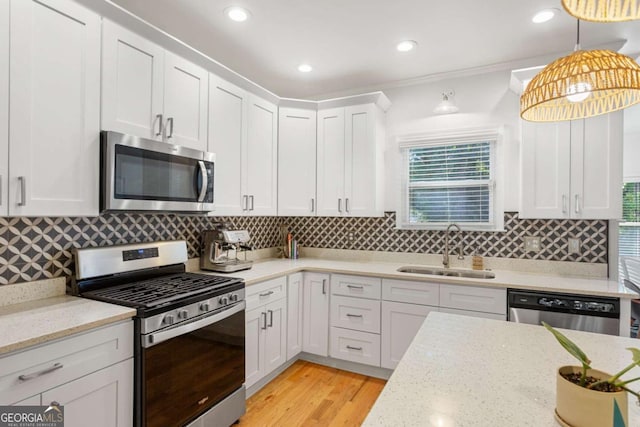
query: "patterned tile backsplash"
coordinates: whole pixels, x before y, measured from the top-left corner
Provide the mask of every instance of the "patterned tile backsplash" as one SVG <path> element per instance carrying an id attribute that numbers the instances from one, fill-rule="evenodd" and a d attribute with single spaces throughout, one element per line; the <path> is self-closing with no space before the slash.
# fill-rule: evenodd
<path id="1" fill-rule="evenodd" d="M 197 257 L 200 250 L 199 233 L 220 221 L 230 222 L 235 228 L 248 229 L 252 236 L 252 244 L 257 249 L 273 247 L 280 245 L 279 226 L 284 223 L 304 247 L 401 252 L 440 253 L 444 244 L 444 231 L 395 230 L 395 213 L 389 212 L 381 218 L 295 217 L 213 217 L 167 214 L 104 214 L 98 217 L 0 217 L 0 284 L 16 283 L 52 277 L 71 276 L 74 267 L 71 252 L 72 248 L 164 240 L 185 239 L 188 244 L 189 257 Z M 468 253 L 477 249 L 483 256 L 599 263 L 607 263 L 608 221 L 566 220 L 519 220 L 516 213 L 505 213 L 505 232 L 464 232 L 464 244 Z M 524 236 L 541 236 L 542 251 L 536 253 L 525 253 L 522 247 Z M 580 238 L 582 253 L 567 254 L 568 237 Z"/>

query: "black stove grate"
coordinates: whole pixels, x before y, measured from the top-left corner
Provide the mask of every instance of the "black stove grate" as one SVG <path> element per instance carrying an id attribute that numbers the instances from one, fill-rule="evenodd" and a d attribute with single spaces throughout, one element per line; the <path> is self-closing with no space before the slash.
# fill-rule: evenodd
<path id="1" fill-rule="evenodd" d="M 151 308 L 198 294 L 226 287 L 238 283 L 239 279 L 234 278 L 193 273 L 180 273 L 128 283 L 121 285 L 90 291 L 82 294 L 84 296 L 103 301 L 133 307 Z"/>

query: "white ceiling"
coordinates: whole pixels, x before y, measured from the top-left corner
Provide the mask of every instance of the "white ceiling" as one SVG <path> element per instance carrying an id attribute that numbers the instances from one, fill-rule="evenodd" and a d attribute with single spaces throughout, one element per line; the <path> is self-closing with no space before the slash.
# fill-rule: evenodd
<path id="1" fill-rule="evenodd" d="M 562 54 L 573 49 L 575 42 L 575 20 L 562 10 L 556 18 L 544 24 L 532 24 L 531 18 L 535 12 L 550 7 L 562 9 L 559 0 L 254 0 L 112 0 L 112 1 L 278 95 L 283 97 L 306 98 L 386 85 L 391 82 L 515 61 L 552 54 Z M 613 24 L 582 23 L 581 39 L 583 47 L 595 46 L 622 39 L 627 40 L 622 53 L 640 52 L 640 21 Z M 243 23 L 231 22 L 222 12 L 230 5 L 244 6 L 252 12 L 251 19 Z M 395 50 L 395 43 L 405 39 L 417 40 L 419 46 L 415 52 L 402 54 Z M 303 62 L 311 64 L 315 69 L 309 74 L 298 73 L 297 66 Z"/>

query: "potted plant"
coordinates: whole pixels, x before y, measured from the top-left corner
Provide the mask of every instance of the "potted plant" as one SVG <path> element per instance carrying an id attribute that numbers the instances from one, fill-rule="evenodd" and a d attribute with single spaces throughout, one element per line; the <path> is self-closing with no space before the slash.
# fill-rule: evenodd
<path id="1" fill-rule="evenodd" d="M 557 373 L 556 418 L 561 425 L 571 427 L 629 427 L 628 418 L 627 393 L 631 393 L 640 400 L 640 394 L 627 388 L 629 384 L 640 379 L 640 377 L 624 380 L 620 377 L 636 366 L 640 366 L 640 349 L 634 348 L 628 348 L 632 354 L 632 362 L 615 375 L 610 375 L 591 368 L 591 362 L 584 352 L 573 342 L 567 337 L 544 322 L 541 324 L 551 332 L 562 346 L 573 356 L 580 361 L 582 366 L 564 366 L 559 368 Z"/>

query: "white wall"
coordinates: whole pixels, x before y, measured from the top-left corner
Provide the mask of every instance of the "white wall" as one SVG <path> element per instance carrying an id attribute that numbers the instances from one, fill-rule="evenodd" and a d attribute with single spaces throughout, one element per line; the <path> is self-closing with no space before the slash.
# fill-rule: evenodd
<path id="1" fill-rule="evenodd" d="M 510 71 L 500 71 L 462 78 L 443 80 L 431 83 L 383 90 L 393 104 L 387 114 L 387 144 L 385 156 L 385 211 L 396 211 L 400 203 L 400 176 L 399 172 L 400 156 L 396 138 L 401 135 L 431 132 L 443 130 L 493 126 L 504 126 L 503 141 L 503 162 L 504 191 L 504 211 L 518 211 L 520 177 L 519 158 L 520 135 L 519 126 L 519 96 L 509 90 Z M 433 110 L 441 99 L 441 92 L 452 88 L 455 92 L 455 100 L 460 110 L 458 114 L 444 115 L 434 115 Z"/>

